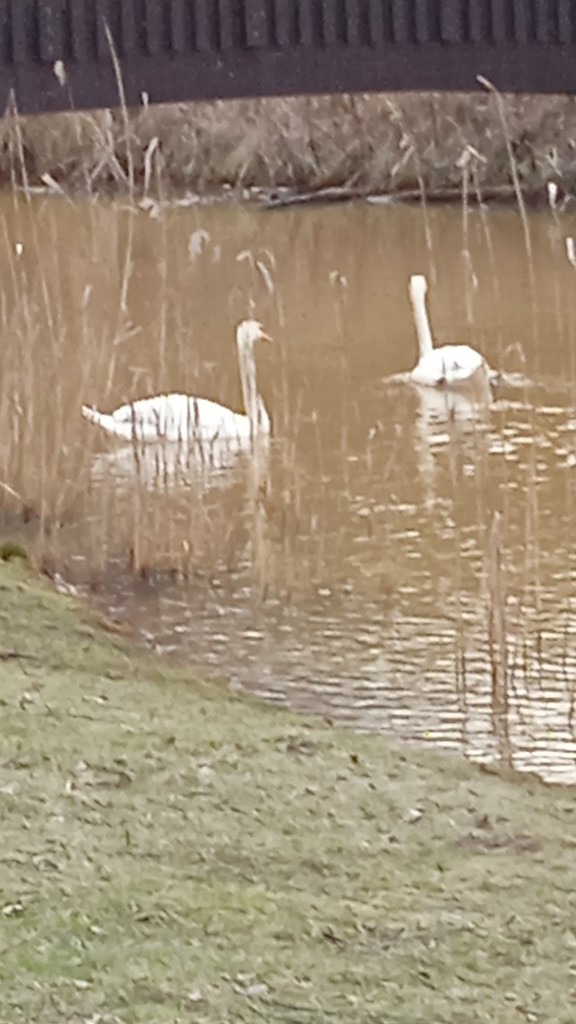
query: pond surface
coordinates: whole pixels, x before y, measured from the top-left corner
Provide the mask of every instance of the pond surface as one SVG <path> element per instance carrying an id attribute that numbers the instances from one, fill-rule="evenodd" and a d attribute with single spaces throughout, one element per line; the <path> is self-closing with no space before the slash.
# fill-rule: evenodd
<path id="1" fill-rule="evenodd" d="M 526 229 L 515 212 L 359 204 L 268 212 L 202 205 L 165 208 L 4 198 L 0 206 L 1 307 L 0 493 L 3 536 L 19 537 L 109 613 L 132 624 L 153 648 L 180 652 L 195 669 L 287 706 L 360 728 L 459 749 L 475 760 L 501 759 L 554 780 L 576 781 L 575 693 L 576 689 L 576 271 L 566 259 L 565 237 L 576 232 L 576 218 L 543 211 L 531 215 Z M 131 399 L 170 390 L 204 396 L 240 409 L 241 396 L 234 338 L 235 322 L 254 313 L 275 340 L 257 351 L 258 385 L 274 424 L 270 450 L 256 459 L 241 454 L 219 468 L 174 467 L 163 452 L 132 453 L 80 417 L 81 402 L 107 411 Z M 430 313 L 437 343 L 465 340 L 508 374 L 490 404 L 389 379 L 415 365 L 416 341 L 407 291 L 409 275 L 417 271 L 428 275 Z M 499 512 L 499 538 L 489 540 Z"/>

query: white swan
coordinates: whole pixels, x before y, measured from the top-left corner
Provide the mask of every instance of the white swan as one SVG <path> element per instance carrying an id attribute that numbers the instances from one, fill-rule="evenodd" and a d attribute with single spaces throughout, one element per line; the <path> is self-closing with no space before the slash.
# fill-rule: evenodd
<path id="1" fill-rule="evenodd" d="M 109 434 L 126 441 L 155 442 L 178 442 L 199 448 L 202 454 L 210 454 L 211 450 L 221 452 L 222 447 L 235 450 L 245 447 L 260 436 L 267 436 L 270 431 L 270 420 L 262 398 L 257 394 L 256 369 L 253 347 L 257 340 L 271 340 L 257 320 L 247 319 L 238 324 L 236 338 L 245 414 L 237 413 L 225 406 L 210 400 L 178 393 L 171 393 L 138 400 L 121 406 L 108 415 L 85 405 L 81 406 L 83 416 Z"/>
<path id="2" fill-rule="evenodd" d="M 481 371 L 488 377 L 493 374 L 485 360 L 477 351 L 466 345 L 444 345 L 435 350 L 426 307 L 427 281 L 424 275 L 414 275 L 410 278 L 409 293 L 413 311 L 419 346 L 419 361 L 409 375 L 411 379 L 416 384 L 435 386 L 452 386 L 464 383 Z"/>

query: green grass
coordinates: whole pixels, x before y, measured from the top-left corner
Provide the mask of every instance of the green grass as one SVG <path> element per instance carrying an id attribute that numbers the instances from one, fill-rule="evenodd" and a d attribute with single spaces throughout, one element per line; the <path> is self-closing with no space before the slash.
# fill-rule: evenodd
<path id="1" fill-rule="evenodd" d="M 331 728 L 264 707 L 192 678 L 186 669 L 135 652 L 126 640 L 103 629 L 89 612 L 53 592 L 22 564 L 0 563 L 0 1022 L 178 1023 L 339 1022 L 386 1024 L 573 1022 L 576 993 L 576 808 L 572 791 L 549 788 L 532 779 L 483 773 L 461 760 Z"/>

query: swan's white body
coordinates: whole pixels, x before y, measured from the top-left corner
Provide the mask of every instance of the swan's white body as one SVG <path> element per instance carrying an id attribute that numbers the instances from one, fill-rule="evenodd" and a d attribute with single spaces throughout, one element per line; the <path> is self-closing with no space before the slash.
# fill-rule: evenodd
<path id="1" fill-rule="evenodd" d="M 487 363 L 479 353 L 467 345 L 447 345 L 434 349 L 426 305 L 427 281 L 423 275 L 413 275 L 410 279 L 409 293 L 413 311 L 419 347 L 419 360 L 409 376 L 414 383 L 431 386 L 455 386 L 468 381 L 480 371 L 490 374 Z"/>
<path id="2" fill-rule="evenodd" d="M 210 400 L 178 393 L 171 393 L 138 400 L 121 406 L 108 415 L 88 406 L 82 406 L 82 413 L 86 419 L 102 428 L 105 432 L 123 440 L 150 443 L 162 441 L 179 443 L 198 448 L 201 453 L 210 456 L 211 449 L 220 450 L 224 446 L 232 450 L 239 450 L 248 446 L 258 437 L 267 436 L 270 431 L 270 420 L 263 401 L 256 390 L 256 369 L 253 348 L 256 339 L 269 339 L 258 320 L 244 320 L 237 328 L 236 336 L 245 414 L 237 413 L 225 406 Z"/>
<path id="3" fill-rule="evenodd" d="M 134 440 L 153 443 L 160 441 L 194 443 L 216 443 L 226 440 L 242 442 L 251 440 L 252 431 L 249 415 L 238 413 L 213 401 L 177 393 L 169 393 L 135 401 L 121 406 L 108 415 L 86 406 L 81 407 L 85 418 L 101 427 L 105 432 L 128 441 Z M 269 433 L 270 424 L 266 410 L 260 399 L 256 433 Z"/>

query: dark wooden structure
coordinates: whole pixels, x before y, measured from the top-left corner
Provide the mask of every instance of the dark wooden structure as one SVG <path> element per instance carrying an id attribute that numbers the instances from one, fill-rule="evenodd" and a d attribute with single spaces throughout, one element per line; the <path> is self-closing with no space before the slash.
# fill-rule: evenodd
<path id="1" fill-rule="evenodd" d="M 0 0 L 0 104 L 5 107 L 11 96 L 20 112 L 38 112 L 119 105 L 118 71 L 128 105 L 141 104 L 144 93 L 151 102 L 305 93 L 395 90 L 475 90 L 479 74 L 503 92 L 576 92 L 576 0 Z"/>

